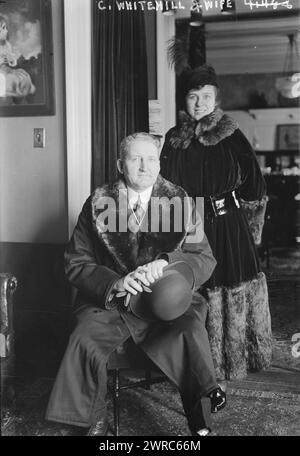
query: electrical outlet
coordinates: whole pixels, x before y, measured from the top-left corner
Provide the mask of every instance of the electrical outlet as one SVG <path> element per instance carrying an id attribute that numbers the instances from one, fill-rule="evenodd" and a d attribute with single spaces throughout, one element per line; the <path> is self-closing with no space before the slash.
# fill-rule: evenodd
<path id="1" fill-rule="evenodd" d="M 45 146 L 45 128 L 34 128 L 34 138 L 33 142 L 34 148 L 44 148 Z"/>

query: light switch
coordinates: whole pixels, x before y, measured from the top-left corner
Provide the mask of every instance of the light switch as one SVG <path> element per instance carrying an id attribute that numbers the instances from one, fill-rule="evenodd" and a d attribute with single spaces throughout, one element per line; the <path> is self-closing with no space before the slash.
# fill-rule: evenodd
<path id="1" fill-rule="evenodd" d="M 33 142 L 34 148 L 44 148 L 45 146 L 45 128 L 34 128 L 34 140 Z"/>

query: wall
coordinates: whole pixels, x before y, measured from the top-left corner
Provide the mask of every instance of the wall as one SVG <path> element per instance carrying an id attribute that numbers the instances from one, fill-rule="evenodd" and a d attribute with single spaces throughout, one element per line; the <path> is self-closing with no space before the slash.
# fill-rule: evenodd
<path id="1" fill-rule="evenodd" d="M 288 47 L 288 34 L 297 34 L 299 29 L 299 17 L 293 16 L 284 18 L 276 17 L 274 12 L 274 17 L 257 20 L 241 20 L 233 23 L 229 22 L 209 23 L 205 25 L 207 52 L 207 61 L 213 64 L 218 75 L 229 75 L 251 73 L 275 73 L 283 71 L 285 59 Z M 295 35 L 299 47 L 300 40 L 300 36 Z M 295 65 L 296 67 L 296 60 L 294 55 Z"/>
<path id="2" fill-rule="evenodd" d="M 213 65 L 218 75 L 221 92 L 224 102 L 222 106 L 238 121 L 242 130 L 257 150 L 273 151 L 277 147 L 276 142 L 277 126 L 283 124 L 295 124 L 299 122 L 300 111 L 297 105 L 287 104 L 288 107 L 279 107 L 277 90 L 275 86 L 276 74 L 282 71 L 287 50 L 288 40 L 287 35 L 296 33 L 299 29 L 299 20 L 298 16 L 280 17 L 274 10 L 274 14 L 267 18 L 254 20 L 244 20 L 224 22 L 213 22 L 205 24 L 207 52 L 207 61 Z M 253 96 L 266 98 L 266 104 L 262 106 L 255 102 Z M 295 64 L 294 70 L 300 70 Z M 267 109 L 254 109 L 262 107 Z M 297 40 L 299 46 L 299 34 Z"/>
<path id="3" fill-rule="evenodd" d="M 18 279 L 18 287 L 14 295 L 14 326 L 16 342 L 16 375 L 53 376 L 63 352 L 68 334 L 68 325 L 70 301 L 69 288 L 64 278 L 63 265 L 63 250 L 68 237 L 67 184 L 65 116 L 65 98 L 63 0 L 52 0 L 54 67 L 56 112 L 54 116 L 0 118 L 1 156 L 1 171 L 0 196 L 1 200 L 0 225 L 1 252 L 0 257 L 0 272 L 10 272 Z M 33 127 L 44 127 L 46 131 L 46 147 L 42 149 L 33 148 Z"/>
<path id="4" fill-rule="evenodd" d="M 47 117 L 13 117 L 0 119 L 1 157 L 1 181 L 0 186 L 1 204 L 0 241 L 5 242 L 54 243 L 64 243 L 67 239 L 66 182 L 65 125 L 64 88 L 64 54 L 63 45 L 62 0 L 52 0 L 53 18 L 53 37 L 55 85 L 56 115 Z M 33 127 L 44 127 L 46 131 L 46 145 L 44 149 L 33 148 Z"/>
<path id="5" fill-rule="evenodd" d="M 238 121 L 241 129 L 256 150 L 267 151 L 271 151 L 276 150 L 277 146 L 276 142 L 277 136 L 277 126 L 287 124 L 298 124 L 300 117 L 300 108 L 278 108 L 276 109 L 251 109 L 248 111 L 225 111 L 231 116 Z"/>

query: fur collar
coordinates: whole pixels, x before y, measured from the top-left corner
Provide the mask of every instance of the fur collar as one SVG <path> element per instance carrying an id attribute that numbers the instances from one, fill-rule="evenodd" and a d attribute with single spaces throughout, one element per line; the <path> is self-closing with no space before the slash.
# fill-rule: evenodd
<path id="1" fill-rule="evenodd" d="M 216 108 L 213 112 L 199 121 L 193 119 L 184 111 L 179 111 L 179 121 L 177 126 L 172 132 L 170 138 L 170 143 L 173 148 L 177 148 L 186 149 L 190 144 L 193 139 L 195 139 L 205 146 L 212 146 L 218 144 L 219 142 L 227 137 L 231 136 L 238 127 L 237 122 L 224 113 L 220 108 Z"/>
<path id="2" fill-rule="evenodd" d="M 122 207 L 119 206 L 119 192 L 123 190 L 127 197 L 126 184 L 121 178 L 117 182 L 100 187 L 95 190 L 91 197 L 93 225 L 97 236 L 102 246 L 112 259 L 114 263 L 116 272 L 122 274 L 126 274 L 134 269 L 138 266 L 154 260 L 161 252 L 170 252 L 179 249 L 187 233 L 184 228 L 179 232 L 174 231 L 171 219 L 170 233 L 163 232 L 159 229 L 156 233 L 146 229 L 151 226 L 151 212 L 149 208 L 142 222 L 140 231 L 134 233 L 129 230 L 123 232 L 117 229 L 113 232 L 105 231 L 104 227 L 108 220 L 103 218 L 103 198 L 112 198 L 116 204 L 112 207 L 111 212 L 114 216 L 116 210 L 116 219 L 119 220 L 122 215 Z M 168 198 L 179 197 L 182 199 L 187 196 L 186 192 L 180 187 L 168 181 L 159 175 L 157 180 L 153 187 L 152 197 L 166 197 L 164 204 L 168 204 Z M 124 212 L 125 219 L 127 223 L 126 215 Z M 129 210 L 128 215 L 132 214 Z"/>

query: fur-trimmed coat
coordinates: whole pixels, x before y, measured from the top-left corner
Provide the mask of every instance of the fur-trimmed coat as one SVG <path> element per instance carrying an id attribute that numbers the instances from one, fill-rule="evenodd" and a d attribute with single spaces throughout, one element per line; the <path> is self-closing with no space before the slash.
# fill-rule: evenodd
<path id="1" fill-rule="evenodd" d="M 254 241 L 259 244 L 262 228 L 265 203 L 264 199 L 266 188 L 257 160 L 250 144 L 238 127 L 237 122 L 224 113 L 221 109 L 217 108 L 211 114 L 198 121 L 193 120 L 184 110 L 179 113 L 178 124 L 167 133 L 161 156 L 161 174 L 167 179 L 183 187 L 191 197 L 214 197 L 235 190 L 246 210 L 232 210 L 227 214 L 212 220 L 205 219 L 205 231 L 217 262 L 217 266 L 208 284 L 210 288 L 221 285 L 232 286 L 257 276 L 259 268 Z"/>
<path id="2" fill-rule="evenodd" d="M 104 213 L 107 208 L 103 202 L 108 201 L 114 203 L 109 213 L 118 215 L 115 219 L 119 220 L 120 210 L 123 210 L 119 204 L 119 192 L 126 191 L 126 186 L 123 180 L 119 180 L 113 184 L 97 188 L 85 203 L 72 236 L 65 253 L 65 271 L 70 282 L 77 290 L 77 296 L 74 304 L 77 309 L 95 305 L 103 309 L 108 309 L 114 306 L 108 302 L 108 297 L 116 281 L 138 266 L 159 258 L 161 254 L 167 255 L 169 263 L 179 260 L 187 261 L 193 269 L 196 289 L 209 278 L 216 264 L 205 235 L 196 239 L 193 233 L 189 232 L 189 220 L 183 218 L 182 231 L 175 232 L 172 219 L 170 233 L 161 231 L 151 233 L 144 230 L 134 233 L 130 229 L 123 232 L 105 231 L 103 221 L 105 220 Z M 181 188 L 159 176 L 153 187 L 152 197 L 177 197 L 183 200 L 188 194 Z M 144 220 L 151 220 L 150 204 Z M 130 315 L 126 315 L 126 320 L 130 319 Z M 132 319 L 135 326 L 137 319 Z"/>
<path id="3" fill-rule="evenodd" d="M 161 156 L 161 172 L 164 177 L 181 186 L 193 197 L 203 197 L 216 196 L 235 190 L 242 204 L 242 209 L 232 208 L 225 214 L 217 217 L 204 217 L 204 229 L 217 262 L 217 266 L 208 282 L 203 286 L 208 303 L 207 327 L 216 374 L 219 379 L 243 378 L 250 371 L 256 371 L 270 366 L 272 354 L 272 337 L 267 285 L 265 275 L 260 270 L 254 239 L 259 244 L 265 207 L 265 196 L 266 186 L 254 153 L 251 146 L 239 128 L 236 122 L 217 108 L 214 112 L 197 122 L 184 112 L 180 112 L 178 125 L 167 133 Z"/>

